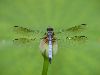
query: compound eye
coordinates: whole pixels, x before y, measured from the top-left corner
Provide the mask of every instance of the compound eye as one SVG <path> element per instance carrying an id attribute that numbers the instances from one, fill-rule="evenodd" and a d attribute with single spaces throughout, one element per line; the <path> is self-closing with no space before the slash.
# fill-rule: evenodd
<path id="1" fill-rule="evenodd" d="M 47 31 L 53 31 L 53 28 L 47 28 Z"/>

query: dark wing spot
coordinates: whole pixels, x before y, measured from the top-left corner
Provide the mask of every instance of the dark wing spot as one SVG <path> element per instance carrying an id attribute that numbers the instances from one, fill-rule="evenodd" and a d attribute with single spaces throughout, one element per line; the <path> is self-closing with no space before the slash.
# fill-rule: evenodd
<path id="1" fill-rule="evenodd" d="M 16 27 L 20 27 L 18 26 L 13 26 Z"/>
<path id="2" fill-rule="evenodd" d="M 67 40 L 69 37 L 66 37 Z"/>
<path id="3" fill-rule="evenodd" d="M 79 36 L 75 36 L 73 37 L 77 37 Z"/>
<path id="4" fill-rule="evenodd" d="M 29 40 L 36 40 L 36 38 L 32 39 Z"/>
<path id="5" fill-rule="evenodd" d="M 15 39 L 13 40 L 17 40 L 19 39 Z"/>
<path id="6" fill-rule="evenodd" d="M 82 36 L 80 37 L 84 37 L 86 36 Z"/>
<path id="7" fill-rule="evenodd" d="M 83 25 L 87 25 L 85 24 L 80 24 Z"/>
<path id="8" fill-rule="evenodd" d="M 80 36 L 86 38 L 88 37 L 85 36 Z"/>

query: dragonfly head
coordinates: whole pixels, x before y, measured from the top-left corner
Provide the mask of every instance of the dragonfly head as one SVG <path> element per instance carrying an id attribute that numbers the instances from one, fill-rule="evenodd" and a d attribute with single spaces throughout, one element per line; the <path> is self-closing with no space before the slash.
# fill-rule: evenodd
<path id="1" fill-rule="evenodd" d="M 52 32 L 53 30 L 53 28 L 49 27 L 48 26 L 47 31 L 48 33 L 49 31 Z"/>

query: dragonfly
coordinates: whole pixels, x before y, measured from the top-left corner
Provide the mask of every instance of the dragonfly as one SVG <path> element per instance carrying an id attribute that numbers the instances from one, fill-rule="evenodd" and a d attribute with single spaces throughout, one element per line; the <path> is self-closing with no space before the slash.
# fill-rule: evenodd
<path id="1" fill-rule="evenodd" d="M 65 38 L 65 40 L 80 41 L 86 40 L 88 38 L 86 36 L 82 35 L 76 35 L 68 36 L 68 33 L 78 33 L 83 31 L 83 29 L 84 31 L 87 25 L 85 24 L 79 24 L 81 25 L 76 25 L 72 27 L 66 29 L 66 28 L 61 29 L 58 31 L 54 31 L 54 28 L 49 26 L 48 26 L 46 31 L 44 32 L 40 30 L 34 30 L 20 26 L 15 26 L 13 27 L 15 32 L 18 34 L 19 34 L 23 35 L 21 37 L 17 37 L 13 39 L 13 42 L 23 43 L 24 44 L 28 43 L 33 42 L 36 40 L 40 40 L 40 45 L 39 45 L 41 53 L 42 53 L 42 55 L 47 57 L 49 62 L 51 63 L 52 61 L 53 56 L 57 53 L 58 47 L 58 43 L 59 39 L 60 41 L 64 38 L 59 38 L 60 37 L 55 35 L 59 35 L 62 34 L 67 35 Z M 37 39 L 40 34 L 44 34 L 40 37 L 38 38 L 40 39 Z M 63 35 L 61 36 L 63 37 Z M 32 37 L 29 37 L 30 36 Z"/>

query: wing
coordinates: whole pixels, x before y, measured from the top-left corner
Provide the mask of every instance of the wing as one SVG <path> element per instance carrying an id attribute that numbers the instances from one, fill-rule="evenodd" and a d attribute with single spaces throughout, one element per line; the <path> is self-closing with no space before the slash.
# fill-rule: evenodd
<path id="1" fill-rule="evenodd" d="M 63 29 L 60 31 L 65 32 L 79 32 L 85 29 L 86 28 L 86 24 L 82 24 L 80 25 L 74 26 L 67 29 Z"/>
<path id="2" fill-rule="evenodd" d="M 61 31 L 56 32 L 58 38 L 62 41 L 64 42 L 62 43 L 67 42 L 68 44 L 69 40 L 71 42 L 82 42 L 87 40 L 88 38 L 89 37 L 85 36 L 84 31 L 85 30 L 87 25 L 85 24 L 79 24 L 81 25 L 76 25 L 72 27 L 65 29 L 67 28 L 63 29 L 59 30 Z"/>
<path id="3" fill-rule="evenodd" d="M 14 26 L 13 29 L 14 33 L 15 31 L 15 36 L 13 40 L 14 43 L 25 44 L 31 43 L 38 39 L 40 39 L 42 36 L 41 35 L 43 32 L 39 30 L 31 30 L 31 29 L 19 26 Z"/>
<path id="4" fill-rule="evenodd" d="M 66 37 L 66 39 L 75 41 L 79 42 L 77 41 L 83 41 L 87 40 L 87 37 L 83 35 L 84 36 L 80 35 L 82 36 L 76 36 L 70 37 Z"/>
<path id="5" fill-rule="evenodd" d="M 13 29 L 15 32 L 23 35 L 24 33 L 24 35 L 27 34 L 35 34 L 39 33 L 39 30 L 31 30 L 31 29 L 19 26 L 14 26 Z"/>
<path id="6" fill-rule="evenodd" d="M 20 44 L 18 43 L 23 44 L 24 44 L 32 42 L 36 39 L 34 38 L 35 39 L 30 38 L 32 39 L 28 38 L 16 38 L 12 41 L 17 43 Z"/>

